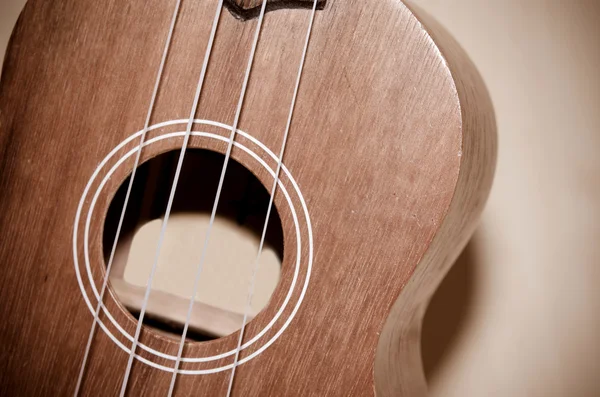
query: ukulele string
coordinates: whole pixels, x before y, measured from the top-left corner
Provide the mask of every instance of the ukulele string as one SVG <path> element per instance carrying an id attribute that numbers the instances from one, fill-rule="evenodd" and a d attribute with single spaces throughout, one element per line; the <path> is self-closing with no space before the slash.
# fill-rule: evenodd
<path id="1" fill-rule="evenodd" d="M 192 292 L 184 327 L 179 345 L 178 353 L 171 380 L 168 396 L 171 397 L 176 383 L 177 375 L 181 361 L 183 351 L 195 300 L 198 290 L 199 283 L 211 234 L 217 211 L 222 189 L 236 134 L 245 98 L 255 56 L 265 15 L 267 0 L 263 0 L 255 31 L 254 38 L 248 61 L 244 79 L 237 107 L 228 142 L 227 148 L 213 205 L 210 218 L 203 245 L 199 262 L 196 273 Z"/>
<path id="2" fill-rule="evenodd" d="M 120 216 L 112 246 L 104 278 L 102 284 L 98 302 L 95 310 L 93 322 L 90 330 L 74 393 L 74 397 L 78 396 L 82 383 L 92 343 L 99 317 L 100 310 L 103 305 L 103 299 L 107 288 L 110 272 L 112 268 L 117 246 L 129 201 L 136 172 L 140 162 L 142 150 L 150 124 L 151 119 L 164 69 L 172 40 L 173 34 L 180 8 L 181 0 L 177 0 L 173 13 L 165 45 L 163 51 L 152 94 L 138 148 Z"/>
<path id="3" fill-rule="evenodd" d="M 233 383 L 237 367 L 248 316 L 250 310 L 255 287 L 256 275 L 259 266 L 259 262 L 265 242 L 268 225 L 273 205 L 279 177 L 283 162 L 283 158 L 285 151 L 290 130 L 302 76 L 308 48 L 312 31 L 318 0 L 314 1 L 301 59 L 296 80 L 290 108 L 281 146 L 273 184 L 270 193 L 270 197 L 257 254 L 252 267 L 252 273 L 249 285 L 248 294 L 241 328 L 239 334 L 235 355 L 226 396 L 230 397 L 232 391 Z"/>
<path id="4" fill-rule="evenodd" d="M 215 37 L 223 6 L 223 0 L 219 0 L 213 22 L 200 75 L 197 86 L 195 95 L 179 157 L 162 225 L 151 271 L 147 283 L 144 298 L 140 312 L 137 325 L 120 391 L 120 397 L 123 397 L 125 394 L 131 370 L 145 315 L 153 281 L 158 265 L 161 248 L 164 241 L 167 226 L 184 159 L 190 137 L 204 82 Z"/>

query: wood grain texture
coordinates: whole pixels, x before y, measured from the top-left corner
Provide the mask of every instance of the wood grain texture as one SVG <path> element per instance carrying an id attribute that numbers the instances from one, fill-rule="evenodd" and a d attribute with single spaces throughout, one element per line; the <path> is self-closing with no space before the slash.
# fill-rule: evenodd
<path id="1" fill-rule="evenodd" d="M 434 239 L 391 311 L 379 341 L 375 375 L 378 395 L 426 395 L 426 385 L 421 359 L 420 343 L 421 325 L 429 299 L 472 235 L 491 188 L 496 162 L 497 135 L 493 107 L 484 83 L 473 64 L 457 42 L 434 20 L 422 10 L 409 2 L 410 8 L 422 22 L 424 27 L 439 47 L 456 84 L 456 94 L 460 101 L 462 120 L 462 143 L 460 171 L 455 193 L 445 218 Z"/>
<path id="2" fill-rule="evenodd" d="M 418 355 L 419 321 L 424 303 L 468 238 L 489 188 L 495 153 L 493 116 L 482 83 L 458 47 L 434 27 L 428 31 L 405 5 L 396 0 L 332 1 L 317 16 L 284 161 L 305 199 L 311 222 L 300 216 L 299 233 L 304 244 L 298 252 L 292 210 L 302 211 L 300 196 L 292 194 L 290 207 L 279 190 L 274 199 L 283 224 L 285 250 L 280 281 L 267 307 L 248 324 L 245 340 L 255 337 L 274 317 L 291 289 L 290 302 L 272 328 L 240 355 L 243 360 L 277 334 L 303 293 L 300 287 L 309 279 L 309 229 L 314 239 L 314 257 L 306 294 L 288 328 L 264 352 L 237 368 L 233 395 L 268 396 L 352 395 L 411 396 L 423 394 L 425 387 Z M 67 395 L 72 393 L 92 318 L 79 289 L 73 264 L 73 222 L 83 190 L 102 159 L 122 141 L 142 128 L 173 5 L 171 1 L 31 1 L 23 11 L 7 52 L 0 88 L 0 264 L 1 308 L 0 395 Z M 310 12 L 296 9 L 268 13 L 264 24 L 239 127 L 277 153 L 282 138 Z M 211 1 L 183 2 L 152 123 L 187 118 L 216 5 Z M 232 124 L 256 20 L 242 22 L 223 12 L 196 118 Z M 128 356 L 100 329 L 96 334 L 84 384 L 83 395 L 116 395 L 120 386 Z M 92 276 L 99 286 L 104 272 L 102 241 L 104 218 L 113 196 L 134 165 L 130 157 L 108 178 L 92 216 L 89 240 Z M 129 395 L 165 395 L 171 374 L 136 360 L 128 388 Z M 225 395 L 229 371 L 178 377 L 176 395 Z M 205 357 L 230 351 L 237 343 L 236 333 L 213 341 L 186 344 L 185 357 Z M 178 341 L 145 328 L 140 342 L 165 354 L 176 354 Z M 118 324 L 131 334 L 137 322 L 110 294 L 104 303 Z M 236 147 L 231 155 L 269 187 L 273 178 L 247 153 Z M 150 144 L 142 153 L 143 161 L 182 145 L 180 137 Z M 224 142 L 194 136 L 190 146 L 225 152 Z M 232 363 L 231 356 L 207 363 L 184 363 L 183 370 L 204 370 Z M 239 134 L 236 139 L 274 168 L 276 163 L 253 142 Z M 183 129 L 180 124 L 153 129 L 148 139 Z M 174 362 L 139 351 L 141 357 L 170 368 Z M 227 129 L 196 125 L 203 131 L 227 137 Z M 75 236 L 77 251 L 83 251 L 83 220 Z M 284 175 L 281 182 L 292 193 L 292 181 Z M 133 141 L 117 152 L 119 156 L 135 147 Z M 294 272 L 296 253 L 301 259 L 297 277 Z M 90 208 L 90 198 L 83 201 L 84 212 Z"/>

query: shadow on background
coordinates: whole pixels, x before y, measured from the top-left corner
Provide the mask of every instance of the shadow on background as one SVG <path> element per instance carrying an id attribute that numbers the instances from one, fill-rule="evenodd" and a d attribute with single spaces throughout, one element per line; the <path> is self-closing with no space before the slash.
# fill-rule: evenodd
<path id="1" fill-rule="evenodd" d="M 425 373 L 428 381 L 434 378 L 438 372 L 444 365 L 445 361 L 458 346 L 461 334 L 465 329 L 473 309 L 475 288 L 474 282 L 476 277 L 475 248 L 476 240 L 471 240 L 448 273 L 435 293 L 427 309 L 424 319 L 422 331 L 422 356 Z"/>

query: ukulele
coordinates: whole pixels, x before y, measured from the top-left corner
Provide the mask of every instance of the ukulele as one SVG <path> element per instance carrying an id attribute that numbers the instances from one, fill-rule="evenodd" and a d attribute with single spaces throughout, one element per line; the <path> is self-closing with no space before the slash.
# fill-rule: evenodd
<path id="1" fill-rule="evenodd" d="M 30 0 L 21 14 L 10 41 L 3 66 L 0 93 L 0 307 L 0 396 L 417 396 L 427 394 L 420 354 L 420 326 L 429 298 L 473 232 L 491 186 L 496 156 L 495 119 L 484 83 L 463 51 L 439 25 L 415 6 L 398 0 L 105 0 Z M 260 239 L 256 260 L 247 262 L 247 307 L 251 307 L 260 255 L 275 219 L 279 219 L 282 253 L 279 279 L 262 311 L 231 316 L 193 299 L 178 300 L 177 334 L 165 332 L 150 324 L 160 311 L 149 302 L 170 215 L 180 196 L 194 203 L 196 191 L 208 198 L 209 227 L 193 250 L 198 260 L 189 284 L 195 295 L 200 287 L 213 225 L 228 192 L 236 189 L 253 198 L 235 169 L 256 178 L 266 202 L 253 214 Z M 118 291 L 116 272 L 126 237 L 141 216 L 160 218 L 159 242 L 149 249 L 148 281 L 128 302 Z M 231 329 L 212 325 L 209 341 L 189 336 L 210 317 L 235 321 Z M 191 174 L 182 170 L 195 155 L 218 159 L 212 180 L 203 166 Z M 150 163 L 161 180 L 141 190 L 136 181 L 148 181 Z M 156 198 L 153 213 L 138 201 Z M 196 188 L 177 190 L 184 179 Z M 171 155 L 169 164 L 154 161 Z"/>

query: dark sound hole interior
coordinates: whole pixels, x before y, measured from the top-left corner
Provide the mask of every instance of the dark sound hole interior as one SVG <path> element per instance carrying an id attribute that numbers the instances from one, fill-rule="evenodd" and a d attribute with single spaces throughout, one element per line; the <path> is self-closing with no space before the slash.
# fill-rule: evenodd
<path id="1" fill-rule="evenodd" d="M 119 241 L 117 252 L 126 249 L 124 242 L 131 238 L 148 222 L 164 218 L 166 208 L 180 152 L 176 150 L 159 155 L 141 165 L 136 174 Z M 257 242 L 261 236 L 270 196 L 267 190 L 252 172 L 235 160 L 230 158 L 216 216 L 250 232 Z M 212 151 L 197 149 L 189 149 L 186 153 L 172 208 L 171 219 L 178 214 L 201 214 L 210 215 L 214 201 L 225 156 Z M 119 188 L 109 207 L 104 226 L 103 247 L 105 263 L 108 262 L 129 181 L 128 177 Z M 183 321 L 168 317 L 169 313 L 152 313 L 149 309 L 144 318 L 144 324 L 159 331 L 180 338 L 183 327 Z M 283 256 L 283 232 L 280 218 L 275 206 L 273 206 L 264 244 L 274 250 L 281 264 Z M 186 337 L 191 340 L 202 341 L 224 336 L 191 327 Z M 116 255 L 111 272 L 111 283 L 114 289 L 115 284 L 113 273 L 118 273 L 119 266 L 124 267 L 123 263 L 117 264 L 117 257 L 127 257 L 127 252 L 123 255 Z M 140 309 L 132 304 L 127 304 L 120 300 L 134 317 L 138 318 Z M 202 250 L 202 245 L 187 248 L 193 250 Z M 147 247 L 148 251 L 156 252 L 156 246 Z M 250 265 L 254 258 L 247 258 Z M 154 284 L 151 296 L 155 295 Z"/>

